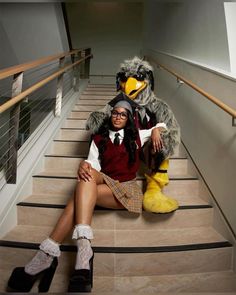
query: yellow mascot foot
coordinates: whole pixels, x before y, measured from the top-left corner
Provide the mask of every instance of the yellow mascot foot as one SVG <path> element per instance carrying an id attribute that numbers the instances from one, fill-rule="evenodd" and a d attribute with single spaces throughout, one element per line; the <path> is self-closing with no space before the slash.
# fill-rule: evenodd
<path id="1" fill-rule="evenodd" d="M 157 191 L 146 191 L 144 195 L 143 202 L 143 208 L 147 211 L 157 213 L 168 213 L 174 211 L 179 207 L 178 203 L 175 199 L 165 196 L 161 191 L 155 192 Z"/>
<path id="2" fill-rule="evenodd" d="M 162 180 L 158 181 L 157 173 L 156 175 L 150 177 L 150 176 L 146 175 L 147 181 L 147 187 L 143 200 L 143 206 L 144 210 L 151 212 L 158 213 L 168 213 L 174 211 L 179 207 L 178 202 L 174 199 L 163 194 L 161 190 L 162 189 L 164 185 L 162 184 L 165 182 L 165 184 L 168 183 L 168 179 L 166 182 Z M 162 173 L 161 177 L 163 178 L 164 175 Z"/>

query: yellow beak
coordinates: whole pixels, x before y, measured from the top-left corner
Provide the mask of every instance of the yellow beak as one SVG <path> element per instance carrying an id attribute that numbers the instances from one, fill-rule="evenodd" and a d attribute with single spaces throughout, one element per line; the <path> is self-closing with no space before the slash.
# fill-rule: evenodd
<path id="1" fill-rule="evenodd" d="M 145 81 L 139 81 L 132 77 L 129 77 L 127 81 L 122 83 L 121 82 L 121 87 L 124 93 L 131 99 L 135 99 L 137 96 L 146 86 L 147 85 Z"/>

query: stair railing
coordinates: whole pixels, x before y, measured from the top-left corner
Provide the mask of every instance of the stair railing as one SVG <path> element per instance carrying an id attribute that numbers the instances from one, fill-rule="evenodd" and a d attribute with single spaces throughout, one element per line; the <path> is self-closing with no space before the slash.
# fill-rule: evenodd
<path id="1" fill-rule="evenodd" d="M 50 112 L 54 112 L 54 116 L 58 117 L 61 113 L 61 109 L 64 102 L 65 95 L 71 90 L 78 91 L 79 84 L 79 80 L 89 78 L 90 60 L 92 56 L 90 48 L 74 50 L 55 55 L 50 56 L 26 63 L 0 70 L 0 171 L 4 171 L 5 178 L 7 183 L 16 183 L 17 167 L 17 156 L 18 150 L 34 131 L 43 121 Z"/>
<path id="2" fill-rule="evenodd" d="M 235 127 L 236 127 L 236 110 L 235 110 L 224 103 L 219 99 L 205 91 L 201 88 L 196 85 L 182 76 L 176 73 L 176 72 L 160 63 L 155 59 L 149 56 L 144 57 L 148 60 L 149 60 L 156 64 L 160 69 L 164 69 L 165 70 L 176 77 L 177 78 L 177 82 L 182 84 L 186 84 L 192 88 L 212 102 L 226 112 L 232 117 L 232 126 Z"/>

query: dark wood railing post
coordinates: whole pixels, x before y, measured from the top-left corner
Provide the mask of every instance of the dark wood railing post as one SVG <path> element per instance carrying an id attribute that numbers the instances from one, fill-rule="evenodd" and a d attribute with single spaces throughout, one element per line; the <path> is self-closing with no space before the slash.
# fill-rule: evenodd
<path id="1" fill-rule="evenodd" d="M 20 110 L 20 104 L 22 103 L 18 102 L 20 103 L 15 104 L 12 109 L 10 113 L 9 128 L 9 147 L 7 164 L 6 171 L 6 175 L 7 183 L 15 184 L 17 179 L 17 161 L 18 139 L 19 126 Z M 21 93 L 22 89 L 23 76 L 23 72 L 17 74 L 15 74 L 13 78 L 12 91 L 12 97 L 13 97 Z"/>
<path id="2" fill-rule="evenodd" d="M 56 117 L 59 117 L 61 114 L 62 103 L 63 91 L 63 80 L 64 72 L 58 76 L 57 81 L 56 98 L 55 104 L 55 108 L 54 113 Z M 66 57 L 61 57 L 59 61 L 59 68 L 62 68 L 64 64 L 65 58 Z"/>
<path id="3" fill-rule="evenodd" d="M 85 65 L 84 70 L 85 68 L 84 73 L 84 77 L 85 79 L 89 79 L 90 71 L 90 58 L 89 58 L 85 60 Z M 91 48 L 87 48 L 85 51 L 85 56 L 90 55 L 91 53 Z"/>
<path id="4" fill-rule="evenodd" d="M 90 68 L 90 58 L 89 58 L 85 60 L 81 66 L 80 64 L 80 69 L 81 69 L 80 73 L 80 77 L 83 79 L 87 79 L 89 78 Z M 84 57 L 91 54 L 91 48 L 87 48 L 87 49 L 81 51 L 81 58 L 85 58 Z"/>
<path id="5" fill-rule="evenodd" d="M 80 65 L 77 65 L 73 67 L 73 88 L 75 92 L 78 92 L 79 91 L 79 87 L 80 73 Z M 81 57 L 81 52 L 80 50 L 77 54 L 73 54 L 72 57 L 72 62 L 73 64 L 76 60 L 77 59 L 79 60 Z"/>

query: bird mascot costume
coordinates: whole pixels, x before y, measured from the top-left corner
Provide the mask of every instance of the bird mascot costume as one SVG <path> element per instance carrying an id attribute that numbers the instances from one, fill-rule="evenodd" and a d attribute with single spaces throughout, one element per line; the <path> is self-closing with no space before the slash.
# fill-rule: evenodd
<path id="1" fill-rule="evenodd" d="M 134 111 L 134 116 L 136 127 L 140 129 L 146 129 L 150 128 L 159 122 L 163 122 L 167 125 L 167 130 L 161 132 L 163 147 L 161 151 L 153 153 L 151 142 L 147 144 L 145 153 L 146 163 L 149 169 L 149 175 L 145 174 L 147 181 L 147 185 L 143 200 L 143 208 L 147 211 L 158 213 L 167 213 L 176 210 L 178 206 L 177 200 L 165 195 L 162 191 L 163 187 L 169 183 L 168 173 L 169 162 L 169 158 L 174 152 L 175 147 L 180 143 L 180 129 L 173 113 L 168 105 L 162 100 L 156 97 L 153 91 L 154 87 L 153 69 L 148 62 L 136 57 L 131 60 L 125 60 L 116 76 L 117 91 L 121 92 L 101 110 L 93 112 L 87 120 L 87 129 L 91 129 L 92 133 L 96 133 L 106 117 L 109 116 L 113 106 L 120 100 L 127 99 L 130 103 Z"/>

